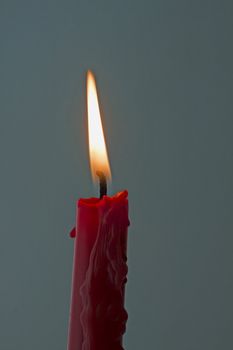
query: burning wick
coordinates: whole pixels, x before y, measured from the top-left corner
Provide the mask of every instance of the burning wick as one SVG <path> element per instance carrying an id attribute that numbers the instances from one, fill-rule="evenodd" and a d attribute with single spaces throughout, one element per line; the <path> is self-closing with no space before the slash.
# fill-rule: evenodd
<path id="1" fill-rule="evenodd" d="M 99 195 L 100 200 L 104 195 L 107 195 L 107 183 L 105 174 L 101 171 L 97 171 L 96 174 L 99 178 L 100 192 L 100 197 Z"/>

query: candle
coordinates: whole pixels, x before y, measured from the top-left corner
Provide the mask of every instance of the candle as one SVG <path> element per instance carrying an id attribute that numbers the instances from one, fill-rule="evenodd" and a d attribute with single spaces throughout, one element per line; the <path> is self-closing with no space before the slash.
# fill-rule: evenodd
<path id="1" fill-rule="evenodd" d="M 122 350 L 122 337 L 124 333 L 127 319 L 127 313 L 124 307 L 124 296 L 127 271 L 127 229 L 129 224 L 127 191 L 122 191 L 111 197 L 107 196 L 107 180 L 111 180 L 111 172 L 107 154 L 100 114 L 95 80 L 93 74 L 89 71 L 87 75 L 87 102 L 89 145 L 90 164 L 93 180 L 99 180 L 100 186 L 100 198 L 79 199 L 77 205 L 76 228 L 71 232 L 71 236 L 75 238 L 70 314 L 68 340 L 68 350 Z"/>

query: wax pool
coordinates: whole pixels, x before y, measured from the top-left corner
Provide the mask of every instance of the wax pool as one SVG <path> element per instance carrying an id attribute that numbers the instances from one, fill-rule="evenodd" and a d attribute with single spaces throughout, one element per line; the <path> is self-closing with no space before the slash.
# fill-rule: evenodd
<path id="1" fill-rule="evenodd" d="M 86 199 L 79 199 L 77 206 L 77 219 L 75 233 L 74 256 L 71 301 L 68 342 L 67 350 L 122 350 L 122 337 L 125 331 L 125 327 L 127 319 L 127 313 L 124 307 L 124 296 L 127 271 L 127 258 L 126 254 L 127 246 L 127 229 L 129 224 L 128 215 L 128 195 L 127 191 L 123 191 L 112 197 L 105 196 L 101 199 L 94 198 Z"/>

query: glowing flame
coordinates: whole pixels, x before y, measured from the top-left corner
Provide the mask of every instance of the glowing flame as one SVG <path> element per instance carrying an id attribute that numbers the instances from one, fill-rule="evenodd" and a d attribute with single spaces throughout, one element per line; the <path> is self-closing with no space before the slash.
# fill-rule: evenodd
<path id="1" fill-rule="evenodd" d="M 107 179 L 111 180 L 111 172 L 107 152 L 104 136 L 100 113 L 95 79 L 93 74 L 90 70 L 87 73 L 87 102 L 88 124 L 89 150 L 90 159 L 90 163 L 93 180 L 97 180 L 96 172 L 103 172 Z"/>

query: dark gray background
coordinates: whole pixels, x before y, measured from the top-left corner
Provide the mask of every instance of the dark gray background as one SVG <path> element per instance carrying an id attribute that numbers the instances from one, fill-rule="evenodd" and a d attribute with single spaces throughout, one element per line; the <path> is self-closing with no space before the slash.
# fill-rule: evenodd
<path id="1" fill-rule="evenodd" d="M 75 201 L 82 196 L 88 197 L 95 194 L 89 170 L 86 136 L 85 103 L 85 71 L 91 67 L 97 76 L 108 148 L 113 170 L 113 192 L 127 187 L 130 196 L 129 277 L 127 292 L 127 306 L 129 317 L 125 346 L 127 350 L 157 349 L 162 350 L 229 350 L 233 348 L 233 258 L 232 181 L 233 177 L 232 154 L 232 86 L 233 70 L 232 25 L 233 1 L 190 1 L 184 0 L 130 1 L 126 0 L 108 1 L 10 1 L 0 0 L 0 42 L 1 46 L 0 67 L 0 147 L 1 157 L 0 206 L 0 350 L 65 350 L 66 344 L 72 263 L 73 243 L 68 234 L 75 221 Z"/>

